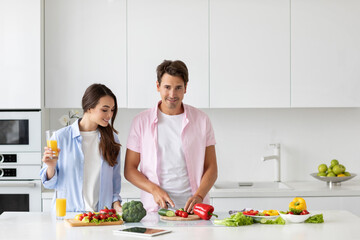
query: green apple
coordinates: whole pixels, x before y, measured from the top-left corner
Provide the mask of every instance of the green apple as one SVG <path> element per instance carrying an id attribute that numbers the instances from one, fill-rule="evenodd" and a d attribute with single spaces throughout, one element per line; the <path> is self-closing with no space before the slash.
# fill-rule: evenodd
<path id="1" fill-rule="evenodd" d="M 331 172 L 327 174 L 327 177 L 336 177 L 336 175 L 332 172 Z"/>
<path id="2" fill-rule="evenodd" d="M 343 167 L 339 165 L 335 165 L 332 170 L 333 170 L 334 174 L 336 175 L 340 174 L 344 172 L 344 168 Z"/>
<path id="3" fill-rule="evenodd" d="M 345 166 L 341 164 L 339 164 L 339 165 L 343 172 L 347 171 L 346 170 Z"/>
<path id="4" fill-rule="evenodd" d="M 316 176 L 326 177 L 327 175 L 328 174 L 324 172 L 320 172 L 316 174 L 318 175 Z"/>
<path id="5" fill-rule="evenodd" d="M 335 159 L 334 159 L 332 160 L 331 161 L 331 166 L 334 166 L 339 164 L 339 161 Z"/>
<path id="6" fill-rule="evenodd" d="M 344 172 L 344 175 L 346 176 L 350 176 L 352 175 L 348 172 Z"/>
<path id="7" fill-rule="evenodd" d="M 320 164 L 318 167 L 319 174 L 320 173 L 325 173 L 326 172 L 328 168 L 326 164 Z"/>

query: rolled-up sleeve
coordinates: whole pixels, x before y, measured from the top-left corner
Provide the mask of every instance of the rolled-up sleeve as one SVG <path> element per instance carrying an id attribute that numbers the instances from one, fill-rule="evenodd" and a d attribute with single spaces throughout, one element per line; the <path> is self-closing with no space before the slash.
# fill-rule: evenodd
<path id="1" fill-rule="evenodd" d="M 206 116 L 206 147 L 211 146 L 216 144 L 216 142 L 213 128 L 210 120 L 208 116 Z"/>
<path id="2" fill-rule="evenodd" d="M 46 173 L 48 168 L 46 164 L 44 164 L 44 166 L 40 171 L 40 178 L 44 187 L 50 189 L 55 189 L 56 187 L 58 172 L 57 168 L 56 167 L 55 175 L 49 180 Z"/>
<path id="3" fill-rule="evenodd" d="M 130 130 L 129 135 L 127 141 L 127 148 L 135 152 L 136 152 L 140 153 L 141 149 L 140 145 L 141 145 L 140 131 L 141 127 L 140 124 L 139 117 L 135 117 L 133 121 Z"/>

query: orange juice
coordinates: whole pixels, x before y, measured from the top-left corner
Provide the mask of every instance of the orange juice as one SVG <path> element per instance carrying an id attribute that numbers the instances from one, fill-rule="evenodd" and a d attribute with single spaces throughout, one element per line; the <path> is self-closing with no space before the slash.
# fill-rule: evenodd
<path id="1" fill-rule="evenodd" d="M 57 198 L 56 201 L 56 216 L 60 217 L 64 217 L 66 214 L 66 199 L 64 198 Z"/>
<path id="2" fill-rule="evenodd" d="M 53 155 L 56 156 L 58 156 L 58 154 L 57 141 L 55 140 L 47 140 L 47 147 L 51 148 L 54 153 Z"/>

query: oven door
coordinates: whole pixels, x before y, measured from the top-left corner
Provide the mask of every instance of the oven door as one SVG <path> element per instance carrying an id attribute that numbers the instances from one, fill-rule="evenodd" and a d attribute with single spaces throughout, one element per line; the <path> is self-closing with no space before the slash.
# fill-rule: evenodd
<path id="1" fill-rule="evenodd" d="M 14 181 L 0 181 L 0 214 L 5 211 L 10 211 L 41 212 L 41 180 L 19 181 Z"/>
<path id="2" fill-rule="evenodd" d="M 41 111 L 24 111 L 20 112 L 16 111 L 0 111 L 0 153 L 17 152 L 36 152 L 41 151 Z"/>

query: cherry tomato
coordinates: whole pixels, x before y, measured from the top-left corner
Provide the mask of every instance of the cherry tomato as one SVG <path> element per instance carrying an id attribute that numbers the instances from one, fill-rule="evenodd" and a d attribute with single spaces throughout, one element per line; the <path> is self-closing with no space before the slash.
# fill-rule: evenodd
<path id="1" fill-rule="evenodd" d="M 176 210 L 175 213 L 176 216 L 180 216 L 180 212 L 182 212 L 180 210 Z"/>
<path id="2" fill-rule="evenodd" d="M 187 218 L 188 217 L 188 213 L 186 212 L 182 212 L 182 216 L 183 218 Z"/>
<path id="3" fill-rule="evenodd" d="M 109 209 L 105 207 L 105 208 L 100 210 L 100 213 L 109 213 Z"/>

